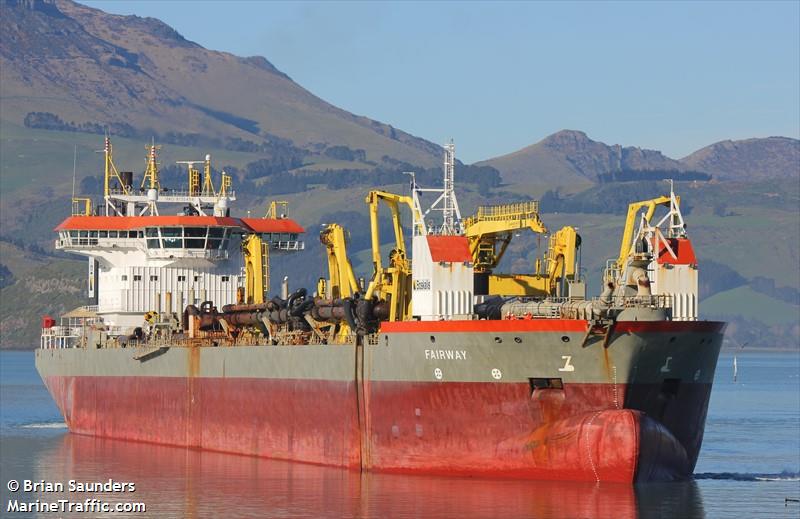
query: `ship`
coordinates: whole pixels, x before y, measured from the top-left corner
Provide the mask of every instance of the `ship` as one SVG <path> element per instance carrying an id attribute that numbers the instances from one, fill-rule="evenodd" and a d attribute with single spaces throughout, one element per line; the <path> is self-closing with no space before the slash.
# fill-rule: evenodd
<path id="1" fill-rule="evenodd" d="M 667 195 L 629 204 L 618 256 L 607 261 L 599 296 L 589 297 L 581 263 L 581 237 L 574 226 L 548 231 L 535 201 L 480 206 L 472 216 L 462 217 L 455 192 L 455 146 L 445 144 L 442 185 L 425 189 L 411 172 L 407 195 L 372 189 L 366 196 L 371 234 L 372 276 L 357 277 L 348 254 L 349 230 L 333 222 L 318 235 L 328 260 L 315 287 L 290 290 L 288 277 L 270 271 L 271 257 L 303 253 L 305 229 L 289 216 L 286 202 L 271 202 L 263 217 L 230 216 L 236 197 L 229 174 L 215 171 L 210 160 L 186 161 L 187 187 L 173 190 L 161 185 L 156 145 L 150 145 L 141 185 L 115 167 L 110 139 L 105 137 L 103 202 L 74 196 L 72 214 L 57 226 L 56 250 L 87 257 L 90 303 L 56 319 L 43 316 L 41 343 L 34 356 L 37 369 L 72 433 L 379 472 L 628 483 L 690 479 L 698 458 L 725 323 L 698 319 L 698 262 L 671 182 Z M 525 231 L 548 240 L 528 273 L 500 273 L 501 261 L 512 239 Z M 381 226 L 381 207 L 390 212 L 390 227 Z M 272 291 L 271 278 L 282 278 L 278 288 Z"/>

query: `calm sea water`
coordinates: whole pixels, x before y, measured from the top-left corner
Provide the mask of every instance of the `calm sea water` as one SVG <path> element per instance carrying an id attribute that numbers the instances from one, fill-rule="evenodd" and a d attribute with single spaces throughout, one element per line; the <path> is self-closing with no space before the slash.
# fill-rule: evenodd
<path id="1" fill-rule="evenodd" d="M 71 435 L 34 369 L 32 352 L 1 352 L 0 363 L 0 517 L 283 517 L 556 518 L 747 518 L 800 518 L 800 504 L 785 499 L 800 499 L 800 355 L 783 353 L 738 353 L 739 381 L 732 382 L 732 353 L 720 358 L 703 447 L 694 482 L 638 485 L 585 484 L 365 474 L 330 468 Z M 9 479 L 57 482 L 85 482 L 106 481 L 135 482 L 135 493 L 28 493 L 27 501 L 98 498 L 110 503 L 129 501 L 145 503 L 147 513 L 55 513 L 25 514 L 7 511 L 10 495 L 7 486 Z"/>

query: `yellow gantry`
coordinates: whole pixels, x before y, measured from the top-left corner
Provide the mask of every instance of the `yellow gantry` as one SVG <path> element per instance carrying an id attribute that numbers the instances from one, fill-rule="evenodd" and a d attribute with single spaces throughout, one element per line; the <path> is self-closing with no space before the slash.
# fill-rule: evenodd
<path id="1" fill-rule="evenodd" d="M 644 216 L 646 222 L 649 224 L 658 206 L 669 206 L 671 202 L 670 196 L 661 196 L 648 200 L 636 202 L 629 204 L 618 257 L 616 263 L 616 267 L 620 270 L 624 268 L 625 262 L 633 246 L 632 240 L 636 223 L 636 218 L 642 208 L 646 208 L 647 210 Z M 679 204 L 680 199 L 676 196 L 676 200 Z"/>
<path id="2" fill-rule="evenodd" d="M 344 228 L 337 224 L 329 224 L 320 234 L 320 241 L 326 248 L 328 264 L 329 277 L 324 291 L 320 290 L 318 295 L 332 299 L 336 299 L 350 297 L 360 289 L 347 254 L 347 237 Z"/>
<path id="3" fill-rule="evenodd" d="M 269 243 L 264 241 L 258 234 L 249 234 L 244 237 L 242 241 L 242 248 L 245 270 L 245 302 L 248 304 L 260 304 L 266 301 L 269 290 Z"/>
<path id="4" fill-rule="evenodd" d="M 372 245 L 372 257 L 374 272 L 373 277 L 366 291 L 365 297 L 369 299 L 376 295 L 380 300 L 388 302 L 390 310 L 389 321 L 400 321 L 408 319 L 411 314 L 411 264 L 407 254 L 400 216 L 400 205 L 405 205 L 409 207 L 413 215 L 415 211 L 412 197 L 380 191 L 371 191 L 365 200 L 369 207 Z M 378 211 L 381 200 L 391 209 L 393 227 L 395 238 L 395 245 L 389 256 L 389 265 L 384 268 L 381 257 Z M 414 222 L 421 222 L 422 218 L 413 218 Z"/>
<path id="5" fill-rule="evenodd" d="M 535 274 L 496 274 L 492 272 L 500 262 L 510 243 L 515 232 L 526 229 L 538 234 L 544 234 L 548 232 L 541 220 L 537 200 L 527 202 L 487 206 L 480 206 L 475 214 L 464 221 L 465 234 L 469 241 L 475 272 L 480 276 L 485 276 L 489 294 L 509 296 L 559 296 L 560 283 L 561 279 L 574 279 L 576 272 L 576 251 L 580 244 L 580 239 L 574 227 L 564 227 L 550 237 L 547 252 L 545 256 L 545 271 L 541 272 L 538 260 Z"/>
<path id="6" fill-rule="evenodd" d="M 473 259 L 473 265 L 476 272 L 489 272 L 498 265 L 511 241 L 514 232 L 523 229 L 530 229 L 533 233 L 546 234 L 547 230 L 539 217 L 537 200 L 519 203 L 485 206 L 480 206 L 475 214 L 464 221 L 465 234 L 468 238 Z"/>

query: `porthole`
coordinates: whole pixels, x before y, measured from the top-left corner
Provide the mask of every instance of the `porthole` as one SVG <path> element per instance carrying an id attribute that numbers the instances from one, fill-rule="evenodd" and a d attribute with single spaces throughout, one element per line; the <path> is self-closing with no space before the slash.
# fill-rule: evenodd
<path id="1" fill-rule="evenodd" d="M 676 337 L 674 336 L 669 339 L 669 343 L 674 343 L 676 339 Z"/>
<path id="2" fill-rule="evenodd" d="M 515 337 L 514 339 L 517 344 L 518 342 L 518 344 L 522 342 L 522 341 L 521 337 Z"/>
<path id="3" fill-rule="evenodd" d="M 431 335 L 430 338 L 430 342 L 435 344 L 436 340 L 435 336 Z"/>
<path id="4" fill-rule="evenodd" d="M 495 343 L 497 343 L 499 344 L 503 342 L 502 339 L 503 338 L 497 337 L 494 338 Z"/>
<path id="5" fill-rule="evenodd" d="M 562 336 L 561 339 L 562 342 L 566 343 L 570 342 L 570 338 L 569 337 L 565 335 L 566 336 Z"/>

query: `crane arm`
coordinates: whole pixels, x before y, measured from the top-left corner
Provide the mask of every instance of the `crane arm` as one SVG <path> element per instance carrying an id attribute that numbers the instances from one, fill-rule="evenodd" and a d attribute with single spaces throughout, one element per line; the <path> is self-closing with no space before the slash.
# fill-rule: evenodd
<path id="1" fill-rule="evenodd" d="M 347 254 L 347 241 L 344 228 L 337 224 L 329 224 L 320 234 L 320 241 L 326 248 L 329 272 L 329 293 L 331 299 L 350 297 L 360 289 L 353 271 L 351 263 Z"/>
<path id="2" fill-rule="evenodd" d="M 265 302 L 269 287 L 269 247 L 258 234 L 249 234 L 243 238 L 242 244 L 242 248 L 245 270 L 245 302 L 249 304 L 260 304 Z"/>
<path id="3" fill-rule="evenodd" d="M 576 272 L 576 252 L 580 246 L 581 240 L 574 227 L 566 226 L 560 229 L 550 237 L 547 256 L 547 276 L 549 280 L 549 289 L 550 295 L 556 294 L 556 287 L 559 281 L 563 279 L 574 279 Z"/>
<path id="4" fill-rule="evenodd" d="M 645 218 L 646 222 L 650 222 L 657 207 L 662 205 L 669 206 L 671 201 L 670 197 L 662 196 L 653 199 L 631 203 L 628 209 L 617 261 L 617 268 L 622 269 L 631 247 L 637 215 L 641 209 L 646 208 Z"/>
<path id="5" fill-rule="evenodd" d="M 490 271 L 498 265 L 509 245 L 514 231 L 528 229 L 535 233 L 544 234 L 548 231 L 541 221 L 538 212 L 538 202 L 533 201 L 521 203 L 496 205 L 492 206 L 480 206 L 476 214 L 466 219 L 464 224 L 465 234 L 468 239 L 475 269 L 480 272 Z"/>
<path id="6" fill-rule="evenodd" d="M 399 204 L 407 205 L 413 213 L 415 209 L 412 198 L 407 196 L 399 195 L 382 191 L 371 191 L 368 195 L 365 200 L 369 207 L 371 233 L 372 255 L 373 265 L 376 273 L 382 269 L 380 246 L 379 219 L 378 211 L 380 201 L 384 201 L 391 210 L 393 227 L 395 238 L 395 250 L 406 256 L 406 250 L 403 231 L 400 218 L 399 208 Z"/>
<path id="7" fill-rule="evenodd" d="M 411 197 L 380 191 L 371 191 L 365 200 L 369 207 L 374 275 L 366 291 L 365 299 L 370 300 L 378 291 L 381 300 L 390 302 L 389 321 L 405 320 L 410 313 L 411 279 L 411 268 L 408 260 L 400 216 L 400 205 L 407 205 L 415 215 L 414 203 Z M 378 214 L 379 204 L 382 200 L 391 209 L 393 227 L 395 238 L 395 245 L 389 260 L 389 265 L 384 267 L 381 258 Z"/>

